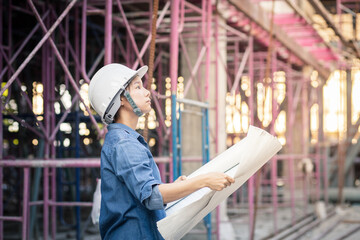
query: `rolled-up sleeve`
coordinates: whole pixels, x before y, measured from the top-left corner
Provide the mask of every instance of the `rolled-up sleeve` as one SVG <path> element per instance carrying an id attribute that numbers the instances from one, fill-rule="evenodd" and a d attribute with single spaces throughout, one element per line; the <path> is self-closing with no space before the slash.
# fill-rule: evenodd
<path id="1" fill-rule="evenodd" d="M 145 202 L 150 203 L 151 207 L 155 206 L 157 210 L 158 203 L 154 203 L 155 201 L 159 201 L 161 206 L 163 204 L 162 198 L 158 188 L 154 190 L 153 186 L 156 186 L 162 182 L 156 179 L 153 175 L 153 171 L 150 165 L 150 160 L 146 149 L 138 142 L 134 140 L 130 139 L 125 139 L 127 140 L 122 140 L 115 146 L 113 159 L 117 159 L 114 162 L 114 168 L 116 176 L 122 181 L 123 181 L 132 195 L 147 207 L 143 200 L 150 199 Z M 151 196 L 155 193 L 155 194 L 160 194 L 160 197 L 155 195 L 153 201 Z"/>
<path id="2" fill-rule="evenodd" d="M 152 189 L 152 193 L 150 197 L 144 200 L 143 204 L 150 210 L 156 210 L 163 209 L 164 207 L 163 199 L 158 187 L 158 185 L 154 185 Z"/>

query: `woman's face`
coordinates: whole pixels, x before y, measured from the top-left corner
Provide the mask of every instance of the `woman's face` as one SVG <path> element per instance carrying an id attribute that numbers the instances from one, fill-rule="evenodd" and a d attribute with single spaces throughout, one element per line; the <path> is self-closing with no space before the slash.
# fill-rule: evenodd
<path id="1" fill-rule="evenodd" d="M 145 87 L 144 89 L 143 83 L 140 77 L 136 76 L 131 82 L 129 86 L 129 92 L 136 105 L 139 107 L 144 114 L 149 113 L 151 109 L 151 102 L 150 93 Z"/>

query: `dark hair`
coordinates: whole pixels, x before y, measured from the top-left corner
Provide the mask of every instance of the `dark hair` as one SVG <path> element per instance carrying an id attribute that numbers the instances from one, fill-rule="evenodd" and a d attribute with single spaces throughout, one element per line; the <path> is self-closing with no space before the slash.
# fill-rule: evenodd
<path id="1" fill-rule="evenodd" d="M 113 123 L 117 122 L 116 121 L 120 116 L 120 108 L 119 108 L 115 115 L 113 119 Z"/>

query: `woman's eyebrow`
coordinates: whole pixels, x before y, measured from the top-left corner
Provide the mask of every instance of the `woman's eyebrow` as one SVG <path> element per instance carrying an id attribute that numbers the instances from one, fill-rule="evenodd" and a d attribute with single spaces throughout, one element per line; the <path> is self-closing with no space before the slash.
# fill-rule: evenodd
<path id="1" fill-rule="evenodd" d="M 133 85 L 141 83 L 138 81 L 140 80 L 136 80 L 132 82 Z"/>
<path id="2" fill-rule="evenodd" d="M 136 84 L 141 84 L 143 82 L 140 80 L 136 80 L 132 83 L 135 85 Z"/>

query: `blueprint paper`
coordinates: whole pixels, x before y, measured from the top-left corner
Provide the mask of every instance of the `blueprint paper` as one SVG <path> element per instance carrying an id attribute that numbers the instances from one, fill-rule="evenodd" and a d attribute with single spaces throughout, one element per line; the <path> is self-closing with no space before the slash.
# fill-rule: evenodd
<path id="1" fill-rule="evenodd" d="M 214 191 L 208 188 L 203 188 L 193 193 L 186 197 L 168 204 L 166 211 L 167 216 L 163 219 L 157 222 L 158 229 L 164 238 L 168 240 L 176 239 L 180 239 L 219 204 L 245 183 L 248 179 L 282 148 L 281 144 L 276 138 L 265 131 L 254 126 L 250 126 L 247 136 L 239 142 L 188 176 L 190 178 L 206 173 L 213 172 L 224 172 L 235 179 L 235 183 L 221 191 Z"/>

